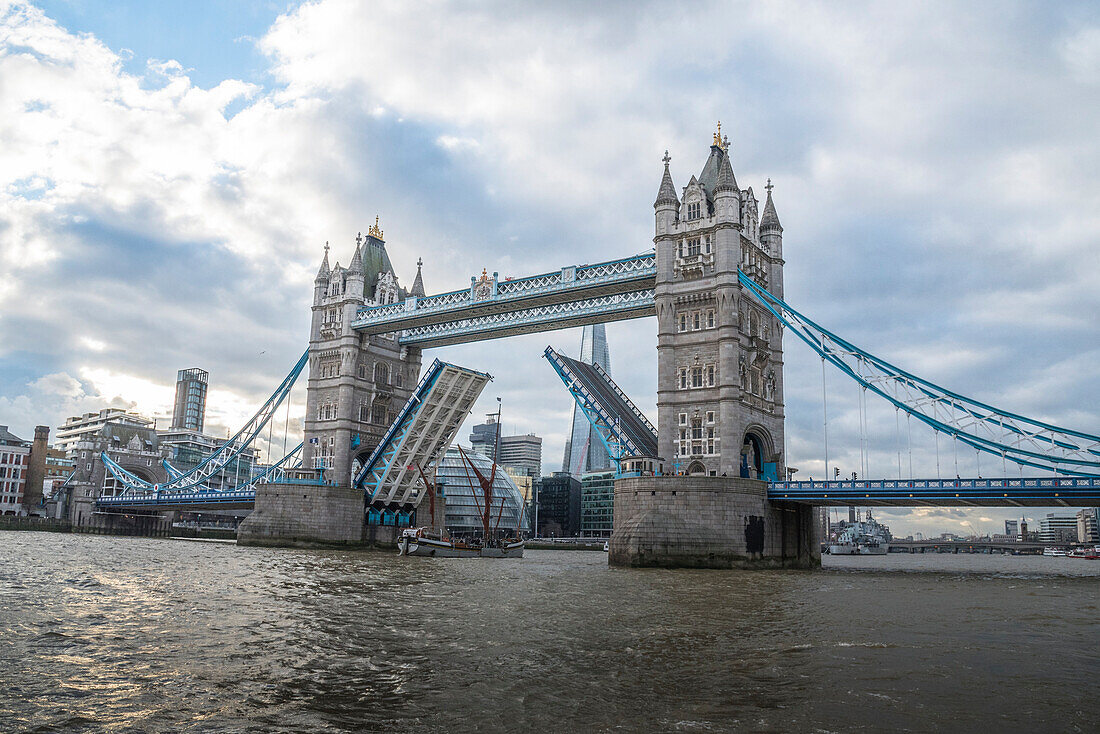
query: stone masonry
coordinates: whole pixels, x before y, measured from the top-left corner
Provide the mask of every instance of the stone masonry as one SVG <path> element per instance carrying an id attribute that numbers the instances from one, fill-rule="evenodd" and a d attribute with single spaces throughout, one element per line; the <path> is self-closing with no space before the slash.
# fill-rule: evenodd
<path id="1" fill-rule="evenodd" d="M 238 543 L 242 545 L 277 546 L 359 545 L 363 540 L 364 496 L 362 490 L 316 483 L 316 470 L 291 470 L 287 482 L 257 485 L 255 510 L 242 522 L 238 530 Z"/>
<path id="2" fill-rule="evenodd" d="M 657 258 L 656 305 L 658 324 L 658 426 L 660 455 L 680 474 L 779 479 L 784 474 L 782 348 L 779 322 L 738 284 L 738 268 L 778 297 L 783 295 L 782 228 L 775 213 L 770 183 L 763 215 L 758 217 L 758 203 L 751 188 L 738 189 L 728 153 L 728 142 L 718 130 L 700 176 L 692 176 L 679 198 L 673 185 L 666 153 L 664 174 L 654 207 L 656 215 L 655 249 Z"/>
<path id="3" fill-rule="evenodd" d="M 800 506 L 782 507 L 766 500 L 766 482 L 741 478 L 664 476 L 625 478 L 615 482 L 613 533 L 610 545 L 609 564 L 624 566 L 735 568 L 812 568 L 820 565 L 820 551 L 813 508 Z"/>

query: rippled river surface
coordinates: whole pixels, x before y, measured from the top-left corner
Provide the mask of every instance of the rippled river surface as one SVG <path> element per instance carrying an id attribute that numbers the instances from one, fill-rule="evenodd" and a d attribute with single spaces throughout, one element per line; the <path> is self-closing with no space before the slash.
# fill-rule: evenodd
<path id="1" fill-rule="evenodd" d="M 1096 685 L 1100 671 L 1100 562 L 1057 558 L 948 555 L 833 559 L 819 572 L 676 571 L 608 569 L 604 553 L 531 550 L 523 560 L 406 559 L 387 553 L 253 549 L 222 543 L 0 531 L 0 731 L 223 732 L 401 731 L 687 731 L 898 731 L 1097 732 L 1100 713 Z"/>

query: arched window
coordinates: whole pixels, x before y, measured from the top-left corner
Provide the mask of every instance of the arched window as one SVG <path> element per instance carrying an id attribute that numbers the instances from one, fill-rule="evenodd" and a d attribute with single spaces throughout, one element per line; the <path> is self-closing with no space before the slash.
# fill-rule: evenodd
<path id="1" fill-rule="evenodd" d="M 383 362 L 376 362 L 374 368 L 374 382 L 377 384 L 389 384 L 389 367 L 387 363 Z"/>

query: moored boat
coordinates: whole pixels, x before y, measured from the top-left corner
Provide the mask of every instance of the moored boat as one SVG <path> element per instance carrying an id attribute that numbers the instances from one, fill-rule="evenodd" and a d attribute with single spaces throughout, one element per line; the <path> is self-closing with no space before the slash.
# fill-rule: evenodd
<path id="1" fill-rule="evenodd" d="M 507 540 L 488 545 L 443 537 L 429 532 L 427 528 L 409 529 L 404 530 L 399 539 L 399 555 L 448 558 L 522 558 L 525 544 L 522 540 Z"/>

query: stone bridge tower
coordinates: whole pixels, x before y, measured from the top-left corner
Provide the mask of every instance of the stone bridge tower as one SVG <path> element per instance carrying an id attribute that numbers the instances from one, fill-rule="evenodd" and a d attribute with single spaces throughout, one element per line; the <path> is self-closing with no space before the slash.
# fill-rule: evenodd
<path id="1" fill-rule="evenodd" d="M 738 283 L 739 268 L 773 294 L 783 297 L 782 229 L 775 212 L 769 180 L 767 200 L 761 217 L 752 188 L 738 189 L 720 124 L 701 174 L 692 177 L 678 198 L 670 174 L 668 153 L 656 203 L 656 306 L 658 322 L 658 426 L 660 454 L 680 474 L 770 479 L 784 478 L 783 356 L 779 321 Z"/>
<path id="2" fill-rule="evenodd" d="M 656 306 L 658 325 L 658 442 L 666 473 L 662 476 L 629 476 L 616 480 L 610 565 L 731 568 L 814 567 L 821 563 L 813 508 L 769 500 L 767 480 L 785 478 L 782 334 L 777 320 L 739 284 L 738 269 L 775 295 L 783 297 L 782 231 L 771 195 L 771 184 L 762 214 L 752 189 L 739 189 L 728 154 L 728 142 L 718 129 L 702 172 L 691 178 L 678 196 L 671 177 L 667 152 L 663 177 L 655 204 Z"/>
<path id="3" fill-rule="evenodd" d="M 418 381 L 421 364 L 421 350 L 400 346 L 396 334 L 363 336 L 350 328 L 360 307 L 400 302 L 408 295 L 424 295 L 420 269 L 410 292 L 400 287 L 386 249 L 377 219 L 365 238 L 357 235 L 355 250 L 348 267 L 329 265 L 327 242 L 323 261 L 316 276 L 312 313 L 303 467 L 325 468 L 325 478 L 347 487 L 353 474 L 377 444 Z"/>

